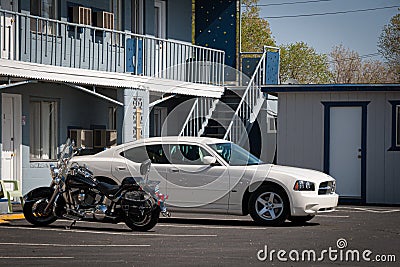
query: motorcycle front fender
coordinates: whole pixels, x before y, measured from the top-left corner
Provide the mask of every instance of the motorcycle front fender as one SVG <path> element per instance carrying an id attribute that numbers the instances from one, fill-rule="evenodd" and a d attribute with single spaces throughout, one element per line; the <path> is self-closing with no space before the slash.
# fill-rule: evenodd
<path id="1" fill-rule="evenodd" d="M 25 195 L 24 196 L 24 201 L 27 202 L 35 201 L 44 197 L 45 196 L 49 196 L 49 197 L 53 194 L 54 190 L 52 187 L 39 187 L 32 190 Z"/>

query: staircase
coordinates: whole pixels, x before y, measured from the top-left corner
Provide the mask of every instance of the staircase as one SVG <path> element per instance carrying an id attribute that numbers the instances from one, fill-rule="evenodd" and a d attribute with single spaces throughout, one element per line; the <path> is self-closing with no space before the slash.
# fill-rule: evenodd
<path id="1" fill-rule="evenodd" d="M 201 121 L 194 119 L 194 114 L 199 114 L 196 107 L 191 111 L 183 128 L 180 135 L 187 136 L 203 136 L 229 140 L 242 146 L 248 143 L 248 134 L 259 113 L 264 102 L 264 96 L 259 87 L 266 83 L 266 69 L 267 51 L 265 49 L 247 86 L 230 86 L 226 87 L 224 95 L 218 100 L 214 100 L 211 109 L 204 109 L 208 111 Z"/>
<path id="2" fill-rule="evenodd" d="M 242 146 L 248 141 L 247 138 L 252 125 L 256 119 L 264 101 L 264 96 L 260 89 L 260 86 L 265 83 L 265 66 L 267 53 L 265 50 L 247 86 L 245 87 L 227 87 L 224 94 L 216 105 L 216 107 L 212 114 L 204 131 L 203 137 L 204 136 L 219 138 L 231 141 Z"/>
<path id="3" fill-rule="evenodd" d="M 210 119 L 209 118 L 208 123 L 204 130 L 202 136 L 215 138 L 224 139 L 227 130 L 241 101 L 241 97 L 242 97 L 247 87 L 226 87 L 224 94 L 218 101 Z"/>

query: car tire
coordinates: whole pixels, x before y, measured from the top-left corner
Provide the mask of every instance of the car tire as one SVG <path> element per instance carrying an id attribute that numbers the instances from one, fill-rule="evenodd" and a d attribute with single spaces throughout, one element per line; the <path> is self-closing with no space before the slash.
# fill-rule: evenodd
<path id="1" fill-rule="evenodd" d="M 256 223 L 260 225 L 271 226 L 277 226 L 283 224 L 289 215 L 289 201 L 286 192 L 281 188 L 275 185 L 263 185 L 258 188 L 255 192 L 251 194 L 249 201 L 249 212 L 251 216 Z"/>
<path id="2" fill-rule="evenodd" d="M 289 216 L 288 219 L 290 221 L 297 224 L 303 224 L 311 220 L 316 216 L 314 215 L 308 215 L 306 216 Z"/>

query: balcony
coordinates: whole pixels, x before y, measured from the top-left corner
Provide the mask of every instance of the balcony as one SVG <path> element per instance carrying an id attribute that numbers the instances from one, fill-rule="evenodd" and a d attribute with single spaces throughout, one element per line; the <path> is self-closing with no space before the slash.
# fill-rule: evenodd
<path id="1" fill-rule="evenodd" d="M 134 75 L 152 77 L 177 81 L 219 86 L 224 86 L 224 51 L 194 45 L 179 41 L 163 39 L 104 28 L 44 18 L 0 9 L 0 44 L 1 58 L 5 59 L 64 67 L 123 73 L 130 73 Z"/>

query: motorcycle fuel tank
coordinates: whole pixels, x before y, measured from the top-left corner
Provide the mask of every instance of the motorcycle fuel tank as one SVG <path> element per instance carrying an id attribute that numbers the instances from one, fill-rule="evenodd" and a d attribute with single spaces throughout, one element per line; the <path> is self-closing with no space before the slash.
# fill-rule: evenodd
<path id="1" fill-rule="evenodd" d="M 90 177 L 87 177 L 79 173 L 74 175 L 69 174 L 67 177 L 66 182 L 68 186 L 75 188 L 92 188 L 96 186 L 97 185 L 95 181 Z"/>

